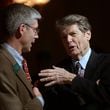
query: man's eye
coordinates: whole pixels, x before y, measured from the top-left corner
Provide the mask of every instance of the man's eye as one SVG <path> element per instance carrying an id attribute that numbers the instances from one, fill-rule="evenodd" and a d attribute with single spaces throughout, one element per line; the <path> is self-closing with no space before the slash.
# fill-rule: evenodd
<path id="1" fill-rule="evenodd" d="M 68 34 L 72 35 L 70 36 L 75 36 L 77 34 L 72 32 Z"/>

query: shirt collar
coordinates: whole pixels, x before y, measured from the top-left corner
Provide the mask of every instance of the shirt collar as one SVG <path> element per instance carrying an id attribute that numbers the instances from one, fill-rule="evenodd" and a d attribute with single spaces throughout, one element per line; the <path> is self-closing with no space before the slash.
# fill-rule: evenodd
<path id="1" fill-rule="evenodd" d="M 22 67 L 22 65 L 23 57 L 17 52 L 19 51 L 17 51 L 12 47 L 8 44 L 7 43 L 3 43 L 2 46 L 7 49 L 10 54 L 14 57 L 18 64 Z"/>
<path id="2" fill-rule="evenodd" d="M 81 65 L 83 69 L 85 69 L 88 61 L 91 54 L 91 48 L 89 48 L 88 52 L 81 58 L 79 62 Z"/>

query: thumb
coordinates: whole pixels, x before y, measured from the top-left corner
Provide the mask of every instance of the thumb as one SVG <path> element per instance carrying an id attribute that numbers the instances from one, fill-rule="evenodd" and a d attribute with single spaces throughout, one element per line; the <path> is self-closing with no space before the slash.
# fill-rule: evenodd
<path id="1" fill-rule="evenodd" d="M 61 68 L 54 65 L 53 66 L 52 65 L 53 69 L 61 69 Z"/>

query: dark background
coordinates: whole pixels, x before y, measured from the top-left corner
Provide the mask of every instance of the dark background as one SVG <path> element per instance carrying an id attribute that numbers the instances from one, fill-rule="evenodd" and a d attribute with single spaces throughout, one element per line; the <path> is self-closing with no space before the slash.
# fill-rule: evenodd
<path id="1" fill-rule="evenodd" d="M 29 53 L 25 54 L 25 56 L 27 59 L 30 70 L 32 73 L 36 73 L 37 74 L 41 69 L 51 67 L 52 64 L 56 63 L 62 59 L 66 56 L 66 54 L 59 37 L 55 29 L 55 21 L 60 18 L 66 15 L 74 13 L 79 14 L 81 14 L 87 17 L 88 17 L 89 20 L 92 26 L 92 33 L 91 46 L 95 51 L 100 52 L 104 52 L 109 53 L 110 51 L 110 8 L 109 0 L 50 0 L 50 2 L 44 6 L 34 6 L 35 8 L 39 10 L 42 15 L 43 18 L 41 23 L 40 24 L 40 29 L 39 38 L 34 45 L 33 44 L 32 51 Z M 2 7 L 9 3 L 8 2 L 7 0 L 2 0 L 1 4 L 0 5 Z"/>

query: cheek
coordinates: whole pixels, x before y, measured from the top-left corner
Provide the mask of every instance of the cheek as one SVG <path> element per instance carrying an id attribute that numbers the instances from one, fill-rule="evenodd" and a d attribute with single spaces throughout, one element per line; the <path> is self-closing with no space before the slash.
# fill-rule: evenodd
<path id="1" fill-rule="evenodd" d="M 28 35 L 27 33 L 26 40 L 27 42 L 32 41 L 33 37 L 33 36 L 30 32 Z"/>
<path id="2" fill-rule="evenodd" d="M 82 50 L 83 50 L 88 47 L 88 42 L 85 40 L 83 40 L 80 45 Z"/>
<path id="3" fill-rule="evenodd" d="M 84 47 L 85 43 L 84 39 L 77 39 L 77 47 L 79 51 L 82 51 Z"/>
<path id="4" fill-rule="evenodd" d="M 29 36 L 26 36 L 24 40 L 23 39 L 23 44 L 26 45 L 31 44 L 29 43 L 33 40 L 32 39 L 31 40 Z"/>

